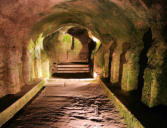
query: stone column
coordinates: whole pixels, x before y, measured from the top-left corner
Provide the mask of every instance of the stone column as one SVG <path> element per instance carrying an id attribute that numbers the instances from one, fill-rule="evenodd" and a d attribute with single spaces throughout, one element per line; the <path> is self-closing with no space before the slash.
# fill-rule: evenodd
<path id="1" fill-rule="evenodd" d="M 104 75 L 103 77 L 108 78 L 109 74 L 109 60 L 110 52 L 108 48 L 106 52 L 104 55 L 105 63 L 105 68 L 104 66 L 105 70 Z"/>
<path id="2" fill-rule="evenodd" d="M 30 70 L 31 66 L 30 68 L 31 65 L 30 60 L 30 56 L 29 51 L 25 48 L 23 48 L 22 61 L 23 62 L 22 71 L 23 80 L 26 85 L 28 85 L 30 81 L 30 72 L 31 68 Z"/>
<path id="3" fill-rule="evenodd" d="M 119 80 L 120 70 L 120 56 L 122 52 L 122 43 L 124 42 L 120 41 L 116 40 L 118 41 L 114 43 L 118 44 L 115 46 L 112 47 L 114 48 L 111 48 L 113 52 L 111 53 L 112 55 L 111 70 L 110 68 L 111 75 L 110 82 L 113 84 L 119 84 Z"/>
<path id="4" fill-rule="evenodd" d="M 121 84 L 121 89 L 125 91 L 132 91 L 137 89 L 138 83 L 139 66 L 138 61 L 139 60 L 139 56 L 137 52 L 138 51 L 134 51 L 130 50 L 125 54 L 126 63 L 123 64 L 123 70 Z"/>
<path id="5" fill-rule="evenodd" d="M 18 50 L 20 49 L 15 47 L 17 46 L 13 46 L 13 47 L 8 48 L 8 58 L 7 62 L 8 70 L 7 68 L 8 76 L 7 74 L 8 89 L 10 94 L 15 94 L 20 91 L 20 87 L 21 87 L 20 83 L 19 66 L 21 63 L 21 54 L 22 54 L 20 50 Z"/>
<path id="6" fill-rule="evenodd" d="M 111 71 L 111 80 L 110 78 L 111 83 L 116 84 L 114 83 L 119 83 L 119 72 L 120 58 L 120 52 L 118 51 L 114 51 L 112 55 Z"/>
<path id="7" fill-rule="evenodd" d="M 159 104 L 163 104 L 167 105 L 167 95 L 166 97 L 167 91 L 167 77 L 166 79 L 167 73 L 167 44 L 163 41 L 157 38 L 154 42 L 152 46 L 149 50 L 147 55 L 148 57 L 148 65 L 144 73 L 144 86 L 142 92 L 142 102 L 151 107 L 155 106 Z"/>
<path id="8" fill-rule="evenodd" d="M 7 66 L 5 62 L 6 57 L 5 59 L 5 53 L 6 49 L 4 45 L 3 46 L 1 42 L 0 45 L 1 43 L 0 48 L 0 97 L 5 96 L 7 93 L 7 89 L 8 89 L 5 82 L 6 82 L 6 78 L 7 72 L 6 73 Z"/>

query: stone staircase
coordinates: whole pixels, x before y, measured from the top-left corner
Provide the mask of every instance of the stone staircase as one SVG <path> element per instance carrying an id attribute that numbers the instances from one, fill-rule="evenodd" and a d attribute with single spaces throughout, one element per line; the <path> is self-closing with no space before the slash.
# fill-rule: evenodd
<path id="1" fill-rule="evenodd" d="M 56 73 L 89 73 L 89 64 L 87 63 L 77 62 L 79 63 L 74 62 L 72 63 L 62 63 L 57 65 L 57 69 Z"/>
<path id="2" fill-rule="evenodd" d="M 57 64 L 57 67 L 55 73 L 54 72 L 53 76 L 58 77 L 71 78 L 75 77 L 73 78 L 81 78 L 90 77 L 90 68 L 88 63 L 84 62 L 73 62 L 69 63 L 63 63 Z"/>

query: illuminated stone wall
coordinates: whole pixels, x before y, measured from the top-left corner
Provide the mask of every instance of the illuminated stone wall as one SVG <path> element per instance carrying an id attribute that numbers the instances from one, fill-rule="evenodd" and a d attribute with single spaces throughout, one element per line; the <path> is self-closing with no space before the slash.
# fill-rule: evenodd
<path id="1" fill-rule="evenodd" d="M 48 62 L 45 52 L 41 50 L 40 59 L 38 59 L 30 52 L 28 47 L 30 43 L 30 39 L 34 44 L 38 39 L 40 34 L 43 33 L 43 38 L 44 38 L 52 34 L 58 29 L 64 26 L 71 25 L 80 25 L 90 30 L 103 44 L 95 55 L 95 66 L 102 77 L 110 77 L 110 82 L 114 84 L 118 84 L 123 91 L 132 91 L 138 89 L 138 77 L 141 72 L 139 63 L 141 59 L 140 58 L 141 52 L 144 47 L 143 38 L 145 32 L 150 28 L 151 28 L 153 36 L 153 43 L 146 54 L 148 58 L 143 76 L 144 78 L 144 83 L 142 89 L 142 101 L 150 107 L 160 104 L 167 104 L 166 88 L 166 41 L 167 43 L 166 34 L 166 27 L 167 20 L 166 1 L 162 0 L 152 0 L 152 2 L 148 2 L 148 0 L 138 0 L 134 1 L 130 0 L 71 0 L 54 0 L 45 1 L 37 0 L 24 0 L 20 1 L 8 0 L 1 0 L 0 3 L 0 97 L 1 97 L 7 94 L 14 94 L 20 91 L 21 87 L 29 84 L 30 81 L 35 78 L 42 77 L 42 75 L 46 76 L 46 74 L 42 73 L 41 67 L 45 67 Z M 127 43 L 131 46 L 125 50 L 123 44 Z M 112 50 L 112 45 L 109 45 L 112 40 L 116 45 Z M 109 57 L 112 61 L 110 64 Z M 45 64 L 41 62 L 45 60 Z"/>

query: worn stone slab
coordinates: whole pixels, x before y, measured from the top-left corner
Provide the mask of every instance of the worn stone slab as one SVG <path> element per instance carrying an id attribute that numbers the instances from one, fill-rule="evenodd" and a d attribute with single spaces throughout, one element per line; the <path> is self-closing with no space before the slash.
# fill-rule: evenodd
<path id="1" fill-rule="evenodd" d="M 114 94 L 115 93 L 112 93 L 101 79 L 99 79 L 100 83 L 100 84 L 104 89 L 109 99 L 113 101 L 114 104 L 119 111 L 120 113 L 124 118 L 125 123 L 127 124 L 129 128 L 144 128 L 144 127 L 141 123 L 128 109 Z"/>
<path id="2" fill-rule="evenodd" d="M 33 88 L 22 97 L 19 99 L 14 103 L 2 112 L 0 114 L 0 127 L 8 121 L 13 117 L 14 117 L 15 114 L 19 111 L 33 98 L 43 87 L 46 82 L 44 79 L 43 81 L 42 81 Z"/>

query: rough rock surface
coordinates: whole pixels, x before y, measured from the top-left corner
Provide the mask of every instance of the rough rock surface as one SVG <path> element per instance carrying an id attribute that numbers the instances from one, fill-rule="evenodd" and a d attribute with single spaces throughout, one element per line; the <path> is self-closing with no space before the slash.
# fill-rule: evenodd
<path id="1" fill-rule="evenodd" d="M 94 83 L 81 81 L 78 80 L 66 81 L 65 82 L 56 80 L 58 82 L 56 85 L 55 81 L 51 81 L 46 88 L 42 91 L 38 97 L 33 100 L 33 102 L 23 109 L 23 111 L 9 124 L 8 128 L 14 128 L 12 127 L 19 128 L 93 128 L 97 127 L 104 128 L 126 128 L 127 126 L 122 122 L 123 118 L 121 117 L 111 101 L 107 99 L 106 95 L 104 93 L 98 83 Z"/>

